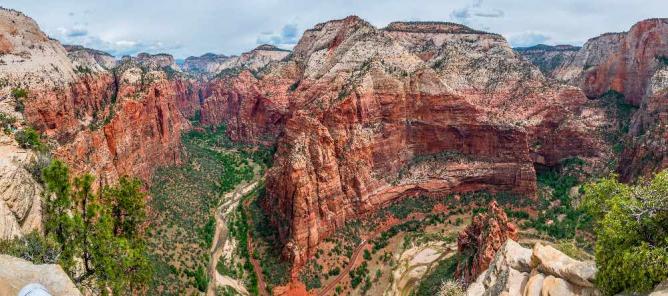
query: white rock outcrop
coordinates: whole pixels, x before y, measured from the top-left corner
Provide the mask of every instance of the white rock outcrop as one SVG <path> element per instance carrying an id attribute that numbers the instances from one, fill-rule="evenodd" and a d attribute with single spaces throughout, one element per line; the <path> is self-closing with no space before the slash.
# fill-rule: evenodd
<path id="1" fill-rule="evenodd" d="M 38 283 L 45 287 L 52 296 L 76 296 L 81 294 L 75 285 L 59 265 L 51 264 L 36 265 L 22 259 L 6 255 L 0 255 L 0 295 L 16 295 L 25 286 L 32 283 Z"/>
<path id="2" fill-rule="evenodd" d="M 600 295 L 599 291 L 595 289 L 592 282 L 596 271 L 594 262 L 584 262 L 573 259 L 552 247 L 537 243 L 532 250 L 523 247 L 513 240 L 508 240 L 496 254 L 494 260 L 488 269 L 478 276 L 475 282 L 471 283 L 466 292 L 466 296 L 481 296 L 513 295 L 532 296 L 581 296 Z"/>

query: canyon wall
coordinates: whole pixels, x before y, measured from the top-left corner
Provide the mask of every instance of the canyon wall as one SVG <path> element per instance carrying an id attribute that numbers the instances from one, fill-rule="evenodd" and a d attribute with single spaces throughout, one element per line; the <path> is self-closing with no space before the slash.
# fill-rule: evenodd
<path id="1" fill-rule="evenodd" d="M 289 60 L 278 63 L 259 73 L 255 86 L 265 83 L 278 72 L 291 72 L 297 66 L 296 79 L 291 83 L 284 81 L 274 84 L 278 92 L 288 85 L 289 99 L 283 133 L 279 139 L 275 162 L 267 175 L 267 198 L 264 204 L 285 245 L 283 254 L 298 266 L 310 256 L 321 241 L 347 221 L 408 195 L 437 195 L 480 190 L 513 192 L 521 198 L 533 198 L 535 191 L 534 162 L 553 166 L 569 156 L 600 157 L 603 143 L 584 109 L 589 101 L 576 87 L 550 83 L 538 69 L 518 56 L 501 36 L 473 30 L 461 25 L 446 23 L 394 23 L 383 29 L 378 29 L 356 17 L 319 24 L 305 32 Z"/>
<path id="2" fill-rule="evenodd" d="M 562 60 L 561 64 L 553 69 L 548 75 L 556 80 L 576 86 L 583 90 L 589 98 L 603 100 L 606 93 L 614 92 L 622 96 L 625 103 L 639 108 L 633 115 L 630 126 L 623 143 L 624 147 L 617 169 L 623 181 L 631 181 L 641 176 L 648 176 L 668 166 L 666 144 L 668 140 L 666 129 L 666 89 L 668 85 L 666 81 L 666 68 L 668 64 L 668 19 L 649 19 L 633 25 L 628 32 L 616 33 L 608 33 L 589 40 L 574 56 Z M 552 47 L 542 52 L 518 50 L 524 57 L 536 63 L 550 58 L 556 48 Z"/>

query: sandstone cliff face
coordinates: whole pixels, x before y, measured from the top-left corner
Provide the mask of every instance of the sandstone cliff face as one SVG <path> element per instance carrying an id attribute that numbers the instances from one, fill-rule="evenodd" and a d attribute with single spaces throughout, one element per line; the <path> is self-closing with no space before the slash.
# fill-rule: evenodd
<path id="1" fill-rule="evenodd" d="M 498 250 L 502 247 L 507 240 L 517 240 L 518 234 L 518 228 L 508 220 L 507 216 L 503 209 L 499 207 L 495 200 L 488 205 L 488 213 L 481 213 L 474 217 L 470 225 L 459 233 L 457 244 L 458 253 L 466 257 L 458 264 L 455 276 L 459 282 L 466 284 L 473 282 L 475 278 L 488 268 Z"/>
<path id="2" fill-rule="evenodd" d="M 8 136 L 0 133 L 0 178 L 0 240 L 19 237 L 34 230 L 41 231 L 42 227 L 41 205 L 42 187 L 32 176 L 26 169 L 37 156 L 33 154 L 30 150 L 20 148 L 14 140 Z"/>
<path id="3" fill-rule="evenodd" d="M 610 33 L 591 39 L 570 59 L 564 59 L 561 65 L 552 70 L 551 75 L 556 80 L 578 86 L 591 98 L 598 98 L 608 91 L 614 91 L 623 95 L 626 102 L 641 107 L 634 115 L 627 137 L 626 145 L 617 168 L 623 180 L 630 181 L 640 176 L 647 176 L 668 166 L 666 158 L 666 144 L 668 137 L 665 126 L 666 122 L 666 81 L 665 76 L 668 59 L 668 19 L 649 19 L 636 24 L 626 33 Z M 535 57 L 531 58 L 532 53 L 521 52 L 535 62 L 550 59 L 550 52 L 535 52 Z"/>
<path id="4" fill-rule="evenodd" d="M 548 46 L 543 44 L 530 47 L 516 48 L 514 50 L 538 67 L 546 77 L 555 78 L 555 73 L 557 69 L 561 70 L 560 66 L 572 63 L 581 47 L 566 45 Z"/>
<path id="5" fill-rule="evenodd" d="M 156 166 L 179 162 L 181 130 L 190 127 L 186 117 L 192 116 L 199 107 L 199 84 L 182 75 L 171 56 L 163 54 L 155 55 L 141 54 L 133 58 L 125 58 L 119 65 L 109 54 L 76 46 L 68 46 L 67 50 L 56 41 L 47 38 L 34 21 L 17 12 L 1 9 L 0 14 L 0 32 L 6 44 L 10 45 L 2 56 L 0 71 L 2 103 L 12 107 L 17 104 L 9 93 L 14 87 L 27 90 L 27 96 L 20 99 L 25 111 L 14 114 L 27 125 L 31 125 L 48 137 L 55 156 L 64 160 L 71 166 L 75 174 L 91 173 L 99 177 L 100 184 L 113 182 L 123 175 L 137 176 L 147 181 Z"/>
<path id="6" fill-rule="evenodd" d="M 184 71 L 195 74 L 202 74 L 206 76 L 214 76 L 220 74 L 223 70 L 234 71 L 249 70 L 254 72 L 259 70 L 271 62 L 281 60 L 290 54 L 289 50 L 280 49 L 272 45 L 263 44 L 259 46 L 251 51 L 243 53 L 238 56 L 231 56 L 219 55 L 208 53 L 199 57 L 188 57 L 183 66 Z"/>
<path id="7" fill-rule="evenodd" d="M 638 176 L 650 176 L 654 173 L 668 167 L 668 65 L 663 65 L 655 73 L 651 79 L 645 96 L 641 104 L 640 108 L 636 113 L 632 121 L 629 133 L 631 140 L 632 146 L 626 148 L 623 153 L 620 167 L 621 177 L 625 180 L 629 181 Z"/>
<path id="8" fill-rule="evenodd" d="M 601 143 L 592 125 L 587 125 L 583 113 L 587 100 L 577 88 L 549 83 L 539 70 L 519 57 L 502 37 L 447 23 L 394 23 L 381 31 L 355 16 L 320 24 L 304 33 L 290 60 L 275 64 L 263 71 L 255 85 L 268 84 L 281 72 L 294 73 L 293 84 L 282 80 L 273 84 L 276 102 L 283 102 L 283 88 L 288 87 L 288 105 L 284 130 L 279 140 L 275 163 L 267 176 L 268 199 L 266 205 L 285 245 L 284 254 L 298 266 L 314 251 L 319 242 L 347 220 L 385 205 L 402 196 L 423 194 L 432 195 L 474 190 L 507 191 L 530 197 L 535 193 L 534 162 L 552 165 L 569 156 L 597 157 Z M 570 140 L 559 139 L 566 134 Z"/>

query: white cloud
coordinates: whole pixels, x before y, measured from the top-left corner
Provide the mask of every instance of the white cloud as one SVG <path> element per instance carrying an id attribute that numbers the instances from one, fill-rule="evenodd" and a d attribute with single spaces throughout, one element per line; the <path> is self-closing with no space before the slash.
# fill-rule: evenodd
<path id="1" fill-rule="evenodd" d="M 642 4 L 626 0 L 590 0 L 585 2 L 570 0 L 541 0 L 527 1 L 505 0 L 367 0 L 256 0 L 233 1 L 205 0 L 184 1 L 180 0 L 123 0 L 119 1 L 95 0 L 3 0 L 3 6 L 22 11 L 36 20 L 45 32 L 67 43 L 77 43 L 121 54 L 133 53 L 137 51 L 167 51 L 179 58 L 211 52 L 228 54 L 238 54 L 256 47 L 258 42 L 289 46 L 298 40 L 304 30 L 320 22 L 356 14 L 380 28 L 392 21 L 410 20 L 462 22 L 474 28 L 502 34 L 514 43 L 528 43 L 540 40 L 541 33 L 547 43 L 571 43 L 580 44 L 590 38 L 606 32 L 628 30 L 635 22 L 652 17 L 666 17 L 668 0 L 643 0 Z M 136 42 L 131 46 L 115 43 L 120 41 Z"/>

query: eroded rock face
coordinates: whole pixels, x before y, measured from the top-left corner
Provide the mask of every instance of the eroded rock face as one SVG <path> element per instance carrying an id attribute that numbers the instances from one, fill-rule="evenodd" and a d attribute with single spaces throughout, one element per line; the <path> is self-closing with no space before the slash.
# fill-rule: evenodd
<path id="1" fill-rule="evenodd" d="M 284 50 L 271 45 L 265 44 L 259 46 L 251 51 L 242 54 L 238 56 L 233 56 L 217 55 L 212 53 L 208 53 L 199 57 L 188 57 L 183 66 L 184 71 L 195 74 L 202 74 L 206 76 L 214 76 L 220 74 L 226 70 L 231 73 L 239 72 L 244 70 L 257 71 L 264 67 L 271 62 L 281 60 L 290 54 L 290 50 Z"/>
<path id="2" fill-rule="evenodd" d="M 510 223 L 503 209 L 499 207 L 495 200 L 489 204 L 487 213 L 481 213 L 474 217 L 470 225 L 459 233 L 457 244 L 458 252 L 467 258 L 457 266 L 455 276 L 459 282 L 466 284 L 473 282 L 475 278 L 488 268 L 498 250 L 509 240 L 517 240 L 518 230 L 514 224 Z M 508 264 L 521 270 L 526 268 L 529 264 L 528 255 L 525 251 L 510 243 L 501 253 L 512 253 L 513 256 L 502 255 Z"/>
<path id="3" fill-rule="evenodd" d="M 41 231 L 42 227 L 41 214 L 41 205 L 42 187 L 32 176 L 26 169 L 37 156 L 32 151 L 20 148 L 13 139 L 3 134 L 0 134 L 0 178 L 0 239 L 9 239 L 21 236 L 32 231 Z"/>
<path id="4" fill-rule="evenodd" d="M 318 243 L 347 220 L 408 195 L 437 195 L 478 190 L 507 191 L 531 198 L 535 192 L 535 174 L 532 163 L 552 165 L 569 156 L 597 157 L 602 140 L 596 136 L 592 125 L 579 117 L 588 100 L 577 88 L 549 83 L 537 68 L 520 58 L 501 36 L 468 29 L 464 26 L 445 23 L 395 23 L 380 31 L 356 16 L 320 24 L 304 33 L 290 60 L 272 64 L 258 75 L 252 86 L 271 85 L 270 97 L 275 105 L 288 107 L 279 113 L 284 119 L 283 135 L 279 138 L 275 162 L 267 177 L 268 199 L 264 207 L 269 211 L 285 245 L 284 254 L 298 265 L 314 252 Z M 275 77 L 294 77 L 292 83 Z"/>
<path id="5" fill-rule="evenodd" d="M 481 272 L 477 279 L 469 285 L 466 292 L 466 296 L 495 295 L 522 295 L 529 296 L 562 295 L 566 296 L 573 295 L 602 295 L 599 291 L 593 287 L 592 281 L 596 273 L 595 263 L 575 260 L 549 246 L 544 246 L 538 243 L 534 246 L 533 250 L 524 248 L 509 238 L 496 253 L 490 263 L 489 268 Z"/>
<path id="6" fill-rule="evenodd" d="M 3 62 L 0 66 L 0 78 L 4 82 L 0 91 L 4 105 L 18 105 L 9 93 L 13 89 L 20 88 L 25 90 L 27 95 L 19 100 L 25 106 L 23 111 L 14 114 L 24 126 L 31 125 L 48 137 L 55 156 L 64 160 L 71 166 L 75 174 L 91 173 L 99 178 L 97 185 L 113 183 L 122 175 L 138 176 L 147 182 L 156 166 L 178 163 L 180 153 L 180 135 L 182 130 L 189 128 L 187 117 L 191 117 L 199 107 L 200 84 L 182 75 L 171 56 L 163 54 L 154 55 L 140 54 L 136 57 L 126 58 L 119 64 L 109 54 L 76 46 L 64 47 L 41 32 L 36 23 L 18 12 L 0 9 L 0 32 L 11 45 L 11 52 L 3 55 Z"/>
<path id="7" fill-rule="evenodd" d="M 537 66 L 538 66 L 545 76 L 552 78 L 557 78 L 555 73 L 557 69 L 561 70 L 560 66 L 572 63 L 581 48 L 579 47 L 568 45 L 562 45 L 552 46 L 539 44 L 531 47 L 515 48 L 514 50 Z"/>
<path id="8" fill-rule="evenodd" d="M 35 283 L 40 284 L 47 289 L 50 294 L 54 296 L 73 296 L 82 295 L 75 285 L 59 265 L 51 264 L 36 265 L 22 259 L 6 255 L 0 255 L 0 295 L 18 295 L 19 291 L 28 284 Z"/>

